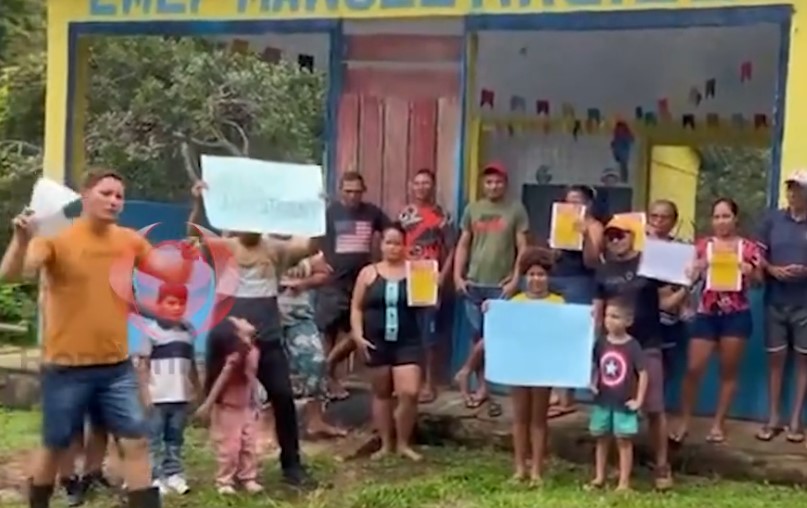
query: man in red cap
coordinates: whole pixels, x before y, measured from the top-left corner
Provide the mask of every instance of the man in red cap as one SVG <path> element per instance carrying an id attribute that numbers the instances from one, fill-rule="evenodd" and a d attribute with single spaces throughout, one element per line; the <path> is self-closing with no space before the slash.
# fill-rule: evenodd
<path id="1" fill-rule="evenodd" d="M 456 248 L 454 271 L 455 285 L 459 293 L 464 295 L 467 317 L 473 329 L 475 345 L 466 363 L 457 375 L 456 380 L 469 408 L 477 408 L 489 398 L 483 374 L 482 361 L 482 318 L 481 305 L 485 300 L 511 297 L 517 291 L 519 284 L 518 261 L 527 247 L 527 236 L 529 228 L 527 212 L 520 201 L 507 199 L 508 174 L 502 163 L 488 163 L 482 170 L 482 186 L 483 198 L 467 205 L 460 222 L 461 232 Z M 478 388 L 474 396 L 469 393 L 468 382 L 472 371 L 476 374 Z M 487 409 L 491 416 L 501 415 L 501 406 L 491 401 Z"/>

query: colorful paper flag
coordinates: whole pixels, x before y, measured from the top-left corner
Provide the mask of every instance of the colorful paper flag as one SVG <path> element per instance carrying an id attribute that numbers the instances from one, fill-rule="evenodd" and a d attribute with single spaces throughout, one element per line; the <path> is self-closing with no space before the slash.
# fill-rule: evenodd
<path id="1" fill-rule="evenodd" d="M 706 98 L 714 98 L 716 91 L 716 78 L 711 78 L 706 81 L 705 86 L 705 94 Z"/>
<path id="2" fill-rule="evenodd" d="M 550 112 L 550 108 L 549 101 L 545 100 L 537 100 L 536 103 L 536 113 L 540 115 L 543 114 L 549 116 Z"/>
<path id="3" fill-rule="evenodd" d="M 646 112 L 644 116 L 644 120 L 646 125 L 651 125 L 653 126 L 657 124 L 657 118 L 655 114 L 651 112 Z"/>
<path id="4" fill-rule="evenodd" d="M 494 91 L 487 89 L 483 88 L 480 93 L 480 107 L 488 106 L 492 109 L 494 106 L 495 95 Z"/>
<path id="5" fill-rule="evenodd" d="M 719 115 L 716 113 L 707 113 L 706 118 L 706 123 L 708 127 L 718 127 L 719 125 Z"/>
<path id="6" fill-rule="evenodd" d="M 587 120 L 599 123 L 601 120 L 601 114 L 599 109 L 597 108 L 588 108 L 587 113 Z"/>
<path id="7" fill-rule="evenodd" d="M 310 55 L 300 54 L 298 57 L 298 64 L 301 69 L 307 70 L 312 73 L 314 69 L 314 57 Z"/>
<path id="8" fill-rule="evenodd" d="M 635 109 L 635 119 L 638 120 L 642 120 L 644 117 L 644 112 L 642 107 L 638 105 Z"/>
<path id="9" fill-rule="evenodd" d="M 696 125 L 695 118 L 696 117 L 692 114 L 685 114 L 682 118 L 682 124 L 683 128 L 690 128 L 694 130 Z"/>
<path id="10" fill-rule="evenodd" d="M 740 83 L 744 83 L 751 80 L 753 71 L 752 62 L 748 61 L 744 61 L 741 65 L 740 70 Z"/>
<path id="11" fill-rule="evenodd" d="M 690 101 L 693 105 L 697 106 L 701 103 L 702 99 L 702 96 L 700 92 L 696 87 L 692 87 L 690 90 L 689 97 Z"/>
<path id="12" fill-rule="evenodd" d="M 664 117 L 668 116 L 669 114 L 669 103 L 668 99 L 664 98 L 658 100 L 658 108 L 659 116 Z"/>
<path id="13" fill-rule="evenodd" d="M 763 114 L 755 114 L 754 117 L 754 127 L 756 128 L 760 128 L 767 127 L 768 125 L 767 115 Z"/>
<path id="14" fill-rule="evenodd" d="M 524 97 L 516 95 L 512 95 L 510 99 L 510 111 L 526 111 L 526 103 Z"/>

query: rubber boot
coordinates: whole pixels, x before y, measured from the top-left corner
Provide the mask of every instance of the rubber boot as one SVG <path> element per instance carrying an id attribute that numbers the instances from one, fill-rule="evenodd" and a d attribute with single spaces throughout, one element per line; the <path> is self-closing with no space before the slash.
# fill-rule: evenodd
<path id="1" fill-rule="evenodd" d="M 161 498 L 158 488 L 150 487 L 145 489 L 134 491 L 128 491 L 128 508 L 161 508 Z"/>
<path id="2" fill-rule="evenodd" d="M 28 492 L 29 506 L 31 508 L 49 508 L 50 504 L 50 500 L 54 491 L 54 485 L 42 486 L 34 486 L 32 480 L 29 480 L 29 488 Z"/>

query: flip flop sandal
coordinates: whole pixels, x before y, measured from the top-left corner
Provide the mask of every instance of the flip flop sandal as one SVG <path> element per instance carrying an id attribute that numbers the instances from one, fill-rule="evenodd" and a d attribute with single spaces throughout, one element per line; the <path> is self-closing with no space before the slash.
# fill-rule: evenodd
<path id="1" fill-rule="evenodd" d="M 548 410 L 547 415 L 548 418 L 556 418 L 568 415 L 576 412 L 578 408 L 574 407 L 551 406 Z"/>
<path id="2" fill-rule="evenodd" d="M 788 442 L 797 444 L 805 441 L 805 432 L 801 429 L 796 429 L 792 430 L 787 428 L 785 437 Z"/>
<path id="3" fill-rule="evenodd" d="M 487 412 L 489 417 L 494 418 L 500 417 L 503 413 L 503 409 L 500 403 L 490 400 L 488 402 L 488 408 Z"/>
<path id="4" fill-rule="evenodd" d="M 676 446 L 680 446 L 683 445 L 688 436 L 688 430 L 683 432 L 675 433 L 668 435 L 668 442 Z"/>
<path id="5" fill-rule="evenodd" d="M 725 435 L 723 433 L 715 431 L 711 431 L 706 437 L 706 442 L 712 444 L 721 444 L 725 443 L 726 439 Z"/>
<path id="6" fill-rule="evenodd" d="M 764 425 L 756 434 L 755 437 L 758 441 L 769 442 L 776 438 L 783 432 L 783 428 L 779 427 L 772 427 L 768 425 Z"/>
<path id="7" fill-rule="evenodd" d="M 464 404 L 467 409 L 477 409 L 483 405 L 486 401 L 486 399 L 478 399 L 470 395 L 465 397 Z"/>

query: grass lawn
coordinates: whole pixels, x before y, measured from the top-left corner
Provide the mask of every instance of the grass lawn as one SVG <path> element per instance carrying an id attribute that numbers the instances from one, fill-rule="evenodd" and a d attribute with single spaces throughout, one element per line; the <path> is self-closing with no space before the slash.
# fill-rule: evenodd
<path id="1" fill-rule="evenodd" d="M 426 461 L 420 464 L 394 459 L 377 462 L 362 460 L 340 463 L 327 448 L 308 455 L 308 460 L 317 477 L 330 485 L 307 494 L 297 494 L 280 485 L 275 460 L 270 460 L 265 470 L 267 494 L 257 497 L 240 496 L 231 498 L 221 498 L 212 487 L 213 460 L 202 430 L 189 430 L 186 461 L 194 492 L 184 497 L 166 497 L 165 508 L 207 507 L 360 508 L 532 508 L 539 506 L 566 508 L 622 507 L 628 504 L 633 508 L 756 508 L 804 506 L 807 501 L 807 491 L 790 488 L 692 478 L 680 479 L 674 492 L 659 494 L 650 491 L 648 478 L 641 472 L 637 473 L 636 492 L 621 495 L 610 492 L 585 492 L 581 487 L 591 474 L 587 469 L 565 463 L 553 463 L 545 486 L 537 490 L 509 485 L 510 466 L 508 454 L 492 450 L 469 450 L 449 447 L 424 449 Z M 16 453 L 28 448 L 37 441 L 37 417 L 31 413 L 0 411 L 0 426 L 3 445 L 0 449 L 0 466 Z M 118 506 L 111 496 L 99 495 L 87 507 L 94 508 Z M 22 508 L 21 504 L 2 503 L 10 508 Z M 60 498 L 54 505 L 65 506 Z"/>

